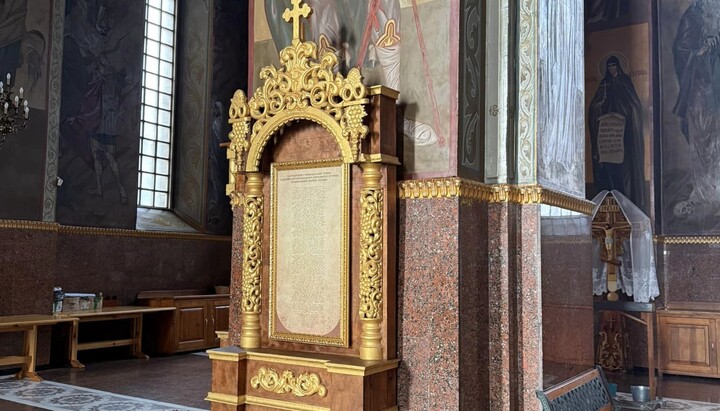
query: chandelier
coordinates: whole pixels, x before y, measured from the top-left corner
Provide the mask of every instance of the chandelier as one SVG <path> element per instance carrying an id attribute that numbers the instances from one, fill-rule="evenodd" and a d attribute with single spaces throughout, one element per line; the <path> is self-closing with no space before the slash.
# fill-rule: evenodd
<path id="1" fill-rule="evenodd" d="M 18 94 L 14 94 L 12 90 L 11 77 L 9 72 L 6 77 L 6 83 L 0 81 L 0 149 L 8 135 L 15 134 L 26 127 L 29 116 L 29 112 L 28 101 L 23 98 L 24 89 L 20 86 Z"/>

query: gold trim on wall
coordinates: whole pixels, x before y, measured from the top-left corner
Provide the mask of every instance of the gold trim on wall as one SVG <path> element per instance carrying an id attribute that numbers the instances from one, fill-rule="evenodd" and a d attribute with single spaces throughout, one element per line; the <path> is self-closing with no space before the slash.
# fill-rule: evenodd
<path id="1" fill-rule="evenodd" d="M 472 199 L 490 203 L 543 204 L 554 206 L 588 215 L 592 214 L 594 204 L 590 201 L 545 188 L 540 185 L 519 185 L 503 184 L 491 185 L 454 177 L 420 180 L 406 180 L 398 183 L 398 195 L 400 199 L 422 199 L 459 198 Z"/>
<path id="2" fill-rule="evenodd" d="M 45 231 L 53 231 L 57 232 L 60 226 L 58 223 L 52 222 L 39 221 L 23 220 L 0 220 L 0 228 L 5 229 L 20 229 L 24 230 Z"/>
<path id="3" fill-rule="evenodd" d="M 144 238 L 176 239 L 185 240 L 221 241 L 230 242 L 232 236 L 223 236 L 197 233 L 179 232 L 151 231 L 95 227 L 69 226 L 59 224 L 54 222 L 50 222 L 27 220 L 0 220 L 0 229 L 16 229 L 40 231 L 52 231 L 72 235 L 87 235 L 117 237 Z"/>
<path id="4" fill-rule="evenodd" d="M 660 235 L 653 238 L 654 242 L 658 244 L 720 244 L 720 236 L 664 236 Z"/>

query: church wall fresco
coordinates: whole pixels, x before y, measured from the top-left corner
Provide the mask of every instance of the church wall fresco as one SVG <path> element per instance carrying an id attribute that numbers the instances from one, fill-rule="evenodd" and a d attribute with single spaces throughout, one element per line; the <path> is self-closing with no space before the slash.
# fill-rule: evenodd
<path id="1" fill-rule="evenodd" d="M 652 177 L 652 116 L 651 83 L 649 23 L 640 23 L 586 34 L 586 69 L 585 85 L 588 94 L 585 103 L 587 118 L 585 132 L 587 145 L 586 156 L 588 191 L 587 195 L 590 199 L 601 190 L 616 189 L 624 194 L 648 215 L 653 215 L 650 200 L 650 181 Z"/>
<path id="2" fill-rule="evenodd" d="M 3 23 L 0 33 L 0 80 L 6 82 L 5 75 L 10 73 L 14 93 L 18 93 L 20 87 L 24 88 L 24 98 L 28 100 L 30 109 L 30 120 L 26 128 L 16 135 L 9 136 L 0 151 L 0 173 L 3 177 L 3 182 L 0 187 L 0 218 L 21 219 L 40 219 L 42 215 L 44 174 L 35 170 L 40 170 L 44 167 L 47 129 L 49 75 L 50 65 L 51 19 L 53 15 L 52 2 L 45 0 L 7 0 L 0 7 L 0 19 Z"/>
<path id="3" fill-rule="evenodd" d="M 584 143 L 582 138 L 583 120 L 583 100 L 584 96 L 582 59 L 583 29 L 582 4 L 578 2 L 540 1 L 539 6 L 539 75 L 537 150 L 537 182 L 546 187 L 579 197 L 584 197 L 584 168 L 582 158 Z M 554 24 L 561 20 L 563 24 Z"/>
<path id="4" fill-rule="evenodd" d="M 334 0 L 308 0 L 307 4 L 315 10 L 306 27 L 306 38 L 317 43 L 320 50 L 332 50 L 338 54 L 345 70 L 357 66 L 361 68 L 367 84 L 381 84 L 400 91 L 399 105 L 402 115 L 404 155 L 402 160 L 406 178 L 434 177 L 456 175 L 457 119 L 457 71 L 458 29 L 457 18 L 459 0 L 382 0 L 378 1 Z M 261 84 L 257 74 L 261 68 L 270 64 L 278 64 L 278 51 L 290 43 L 291 32 L 280 16 L 290 5 L 290 0 L 254 0 L 253 77 L 253 88 Z"/>
<path id="5" fill-rule="evenodd" d="M 174 196 L 175 210 L 197 225 L 202 225 L 204 208 L 203 195 L 206 184 L 204 173 L 207 159 L 205 145 L 206 138 L 209 128 L 206 108 L 208 104 L 208 85 L 210 73 L 209 66 L 210 65 L 208 39 L 212 32 L 211 13 L 209 1 L 178 2 L 180 15 L 185 17 L 178 33 L 178 46 L 181 51 L 178 60 L 176 79 L 178 83 L 177 106 L 177 126 L 175 130 L 176 142 L 175 170 L 177 178 Z"/>
<path id="6" fill-rule="evenodd" d="M 60 118 L 59 177 L 65 181 L 57 193 L 57 221 L 69 225 L 85 225 L 135 229 L 141 90 L 142 57 L 144 25 L 144 3 L 139 0 L 120 2 L 67 0 L 65 14 L 65 36 L 63 48 L 62 103 Z"/>
<path id="7" fill-rule="evenodd" d="M 232 216 L 228 199 L 225 193 L 225 186 L 228 181 L 228 170 L 229 164 L 226 157 L 226 150 L 219 145 L 227 140 L 231 127 L 227 121 L 229 102 L 235 90 L 247 88 L 247 64 L 248 33 L 247 26 L 243 25 L 246 29 L 239 28 L 237 22 L 248 22 L 248 7 L 245 3 L 231 0 L 214 0 L 213 31 L 222 35 L 212 36 L 212 84 L 210 90 L 210 113 L 211 117 L 210 134 L 207 144 L 208 148 L 207 187 L 207 209 L 205 223 L 208 231 L 217 234 L 231 234 Z"/>
<path id="8" fill-rule="evenodd" d="M 658 33 L 660 97 L 659 101 L 660 133 L 662 150 L 661 191 L 662 234 L 720 234 L 720 137 L 720 73 L 717 68 L 720 61 L 720 6 L 717 2 L 702 0 L 684 0 L 669 2 L 658 2 Z"/>
<path id="9" fill-rule="evenodd" d="M 653 198 L 653 109 L 650 2 L 627 2 L 615 0 L 585 0 L 585 85 L 586 89 L 585 110 L 585 155 L 586 197 L 592 198 L 603 189 L 618 189 L 653 219 L 655 214 Z"/>

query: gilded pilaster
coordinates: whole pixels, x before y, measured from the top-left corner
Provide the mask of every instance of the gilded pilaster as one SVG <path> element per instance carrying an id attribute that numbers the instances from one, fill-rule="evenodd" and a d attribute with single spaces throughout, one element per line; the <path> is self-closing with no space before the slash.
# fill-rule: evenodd
<path id="1" fill-rule="evenodd" d="M 247 174 L 243 213 L 244 218 L 243 241 L 242 310 L 241 348 L 259 348 L 261 343 L 260 330 L 261 294 L 262 237 L 263 195 L 263 174 L 255 172 Z"/>
<path id="2" fill-rule="evenodd" d="M 363 163 L 363 187 L 361 193 L 361 243 L 360 266 L 360 306 L 359 313 L 362 325 L 360 356 L 362 360 L 379 360 L 383 359 L 381 331 L 383 291 L 382 287 L 383 273 L 383 221 L 384 193 L 380 182 L 382 177 L 381 172 L 382 163 Z"/>

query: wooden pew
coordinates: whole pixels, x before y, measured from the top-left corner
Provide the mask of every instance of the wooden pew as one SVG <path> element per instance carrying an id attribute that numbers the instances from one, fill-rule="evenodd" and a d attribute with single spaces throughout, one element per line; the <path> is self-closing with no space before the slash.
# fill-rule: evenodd
<path id="1" fill-rule="evenodd" d="M 620 409 L 615 400 L 610 394 L 608 383 L 602 370 L 599 365 L 578 375 L 553 386 L 545 390 L 538 390 L 536 393 L 543 407 L 543 411 L 619 411 Z"/>

